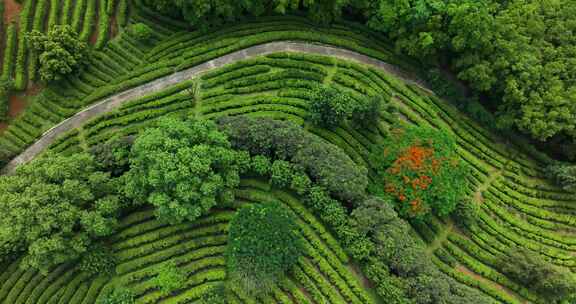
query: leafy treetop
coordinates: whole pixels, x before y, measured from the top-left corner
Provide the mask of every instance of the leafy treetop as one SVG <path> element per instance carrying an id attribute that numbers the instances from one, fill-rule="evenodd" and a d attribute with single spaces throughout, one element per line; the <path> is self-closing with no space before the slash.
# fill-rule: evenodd
<path id="1" fill-rule="evenodd" d="M 227 264 L 233 282 L 239 284 L 246 290 L 253 293 L 268 291 L 272 285 L 296 264 L 303 251 L 303 244 L 297 231 L 297 227 L 293 218 L 279 203 L 267 203 L 259 205 L 252 205 L 241 208 L 230 224 L 229 239 L 229 244 L 226 251 Z"/>
<path id="2" fill-rule="evenodd" d="M 33 31 L 26 34 L 26 38 L 32 49 L 39 54 L 38 59 L 40 64 L 40 68 L 39 72 L 42 80 L 47 82 L 59 80 L 70 73 L 77 72 L 87 56 L 88 50 L 88 45 L 78 39 L 77 33 L 69 25 L 57 25 L 50 29 L 47 34 L 37 31 Z"/>
<path id="3" fill-rule="evenodd" d="M 421 127 L 410 127 L 403 129 L 394 129 L 382 145 L 375 150 L 373 158 L 382 182 L 385 196 L 392 198 L 396 203 L 397 208 L 402 216 L 422 219 L 431 213 L 441 216 L 445 216 L 452 212 L 459 201 L 465 195 L 467 167 L 459 160 L 455 150 L 455 142 L 450 136 L 440 131 Z"/>
<path id="4" fill-rule="evenodd" d="M 121 205 L 116 180 L 110 178 L 108 174 L 96 171 L 96 165 L 92 157 L 86 154 L 78 154 L 68 157 L 50 154 L 18 167 L 14 175 L 0 176 L 0 206 L 2 210 L 0 214 L 0 254 L 3 259 L 22 250 L 24 255 L 21 265 L 25 267 L 31 267 L 46 271 L 52 266 L 78 258 L 85 253 L 95 238 L 107 236 L 112 233 L 117 222 L 116 217 Z"/>
<path id="5" fill-rule="evenodd" d="M 249 155 L 233 150 L 225 134 L 218 131 L 215 124 L 210 121 L 183 120 L 169 117 L 160 120 L 155 127 L 147 129 L 137 137 L 132 147 L 130 162 L 131 170 L 125 175 L 127 196 L 139 202 L 146 202 L 155 206 L 157 217 L 172 223 L 178 223 L 187 220 L 193 221 L 205 213 L 219 202 L 232 202 L 234 198 L 233 191 L 240 181 L 239 174 L 247 166 Z"/>

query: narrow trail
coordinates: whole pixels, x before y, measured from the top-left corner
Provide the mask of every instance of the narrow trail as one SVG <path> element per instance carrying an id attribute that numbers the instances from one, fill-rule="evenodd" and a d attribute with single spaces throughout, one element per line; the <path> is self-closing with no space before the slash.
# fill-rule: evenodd
<path id="1" fill-rule="evenodd" d="M 113 110 L 127 102 L 161 90 L 198 76 L 203 73 L 239 61 L 279 52 L 294 52 L 330 56 L 352 61 L 383 70 L 397 77 L 410 84 L 416 85 L 425 90 L 432 93 L 422 82 L 414 79 L 393 65 L 356 52 L 331 46 L 292 41 L 285 41 L 281 42 L 272 42 L 254 46 L 222 56 L 187 69 L 159 78 L 147 83 L 110 96 L 96 103 L 68 118 L 48 130 L 34 143 L 7 164 L 2 173 L 12 173 L 18 165 L 30 161 L 52 144 L 59 136 L 70 130 L 80 127 L 90 120 L 100 115 Z"/>

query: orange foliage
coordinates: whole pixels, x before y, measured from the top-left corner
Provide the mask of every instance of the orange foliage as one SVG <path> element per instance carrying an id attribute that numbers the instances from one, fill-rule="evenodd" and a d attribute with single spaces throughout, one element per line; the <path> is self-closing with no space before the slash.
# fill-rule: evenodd
<path id="1" fill-rule="evenodd" d="M 386 183 L 385 188 L 386 192 L 393 195 L 401 202 L 409 202 L 411 212 L 416 215 L 424 209 L 421 196 L 417 193 L 428 189 L 433 181 L 433 176 L 437 174 L 442 165 L 442 159 L 434 158 L 434 149 L 414 144 L 401 153 L 388 170 L 388 172 L 399 177 L 399 182 L 404 184 L 403 186 L 390 183 Z M 406 193 L 402 190 L 413 190 Z M 409 193 L 410 199 L 407 197 Z"/>

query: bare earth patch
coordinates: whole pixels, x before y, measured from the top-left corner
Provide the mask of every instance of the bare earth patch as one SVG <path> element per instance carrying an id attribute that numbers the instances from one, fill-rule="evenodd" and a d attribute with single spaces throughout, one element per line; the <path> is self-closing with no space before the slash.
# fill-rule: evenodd
<path id="1" fill-rule="evenodd" d="M 30 98 L 38 94 L 43 88 L 40 84 L 34 84 L 27 89 L 24 93 L 13 94 L 9 97 L 8 114 L 9 119 L 13 119 L 23 112 L 27 105 Z M 4 131 L 8 126 L 8 122 L 0 122 L 0 133 Z"/>
<path id="2" fill-rule="evenodd" d="M 4 14 L 4 20 L 5 24 L 7 24 L 13 21 L 18 21 L 21 9 L 21 5 L 15 2 L 15 0 L 3 0 L 4 2 L 5 9 Z"/>
<path id="3" fill-rule="evenodd" d="M 9 104 L 8 108 L 9 110 L 8 115 L 10 119 L 15 117 L 23 111 L 27 104 L 27 102 L 25 98 L 20 94 L 16 95 L 11 95 L 9 98 Z M 2 132 L 8 127 L 8 123 L 7 122 L 3 122 L 1 123 L 0 124 L 0 132 Z"/>
<path id="4" fill-rule="evenodd" d="M 93 31 L 90 36 L 89 41 L 89 42 L 91 45 L 95 45 L 98 39 L 98 31 Z"/>
<path id="5" fill-rule="evenodd" d="M 115 14 L 113 14 L 110 18 L 110 24 L 111 22 L 110 29 L 110 39 L 116 37 L 119 31 L 119 26 L 117 22 L 117 19 Z"/>

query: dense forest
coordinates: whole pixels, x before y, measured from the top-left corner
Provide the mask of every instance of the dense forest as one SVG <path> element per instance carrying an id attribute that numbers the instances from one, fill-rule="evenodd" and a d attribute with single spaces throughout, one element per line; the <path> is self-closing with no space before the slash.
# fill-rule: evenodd
<path id="1" fill-rule="evenodd" d="M 483 100 L 496 114 L 498 128 L 506 129 L 515 128 L 539 140 L 547 140 L 554 137 L 573 142 L 576 132 L 573 118 L 575 93 L 574 41 L 576 3 L 572 1 L 528 1 L 524 0 L 504 1 L 428 0 L 330 1 L 256 1 L 236 2 L 145 0 L 148 4 L 163 13 L 183 18 L 193 26 L 201 28 L 241 19 L 247 15 L 257 16 L 277 13 L 284 14 L 304 11 L 314 21 L 328 23 L 341 18 L 349 18 L 365 22 L 370 28 L 383 33 L 395 43 L 396 50 L 416 58 L 431 69 L 448 69 L 473 90 L 469 97 Z"/>

